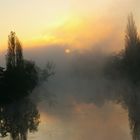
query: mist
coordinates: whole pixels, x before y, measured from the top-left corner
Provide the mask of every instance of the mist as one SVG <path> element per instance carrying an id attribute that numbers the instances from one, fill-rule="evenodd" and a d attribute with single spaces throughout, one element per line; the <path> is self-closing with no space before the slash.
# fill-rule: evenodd
<path id="1" fill-rule="evenodd" d="M 106 127 L 103 126 L 108 126 L 110 131 L 115 135 L 116 139 L 118 139 L 117 135 L 120 135 L 119 139 L 130 139 L 130 132 L 128 124 L 130 123 L 130 128 L 133 133 L 135 122 L 139 122 L 139 112 L 137 115 L 139 105 L 134 103 L 136 101 L 133 97 L 132 92 L 138 94 L 140 88 L 135 88 L 130 80 L 120 76 L 116 77 L 115 76 L 111 77 L 107 70 L 107 66 L 113 61 L 117 64 L 114 58 L 119 58 L 118 55 L 119 53 L 110 50 L 110 46 L 112 39 L 104 40 L 97 44 L 93 44 L 93 46 L 82 49 L 71 49 L 71 46 L 67 45 L 61 45 L 39 46 L 29 49 L 24 49 L 24 57 L 28 60 L 35 61 L 38 66 L 42 68 L 48 63 L 46 62 L 51 62 L 54 67 L 55 75 L 51 76 L 47 81 L 40 85 L 36 87 L 31 95 L 31 99 L 37 104 L 41 115 L 42 127 L 50 123 L 50 125 L 58 125 L 63 132 L 60 139 L 65 139 L 68 135 L 70 140 L 73 139 L 86 139 L 84 138 L 103 139 L 104 135 L 108 139 L 112 139 L 113 135 L 109 135 L 109 130 L 102 134 L 102 136 L 99 135 L 101 130 L 105 131 Z M 116 119 L 114 114 L 120 114 L 120 112 L 124 112 L 125 123 L 115 125 Z M 4 57 L 2 57 L 1 64 L 4 65 Z M 92 135 L 92 130 L 96 131 L 95 136 Z M 112 122 L 118 129 L 113 129 Z M 126 126 L 122 129 L 119 128 L 122 127 L 122 124 Z M 140 134 L 136 129 L 136 135 Z M 54 134 L 54 140 L 58 136 Z M 70 128 L 66 129 L 69 124 Z M 99 127 L 97 131 L 95 127 Z M 87 129 L 85 133 L 82 132 Z M 80 129 L 79 126 L 83 125 Z M 83 123 L 84 120 L 87 123 Z M 80 131 L 74 131 L 78 129 Z M 121 122 L 121 117 L 119 119 Z M 91 122 L 93 124 L 90 126 Z M 89 124 L 89 127 L 86 125 Z M 118 134 L 115 133 L 118 131 Z M 117 109 L 117 111 L 113 111 Z M 88 123 L 88 119 L 90 120 Z M 108 123 L 107 125 L 106 120 Z"/>
<path id="2" fill-rule="evenodd" d="M 49 139 L 49 134 L 53 135 L 55 140 L 57 136 L 56 131 L 63 131 L 61 134 L 60 139 L 65 139 L 68 135 L 70 140 L 75 139 L 73 140 L 89 138 L 98 139 L 103 139 L 104 135 L 106 135 L 106 139 L 112 139 L 113 135 L 116 135 L 116 140 L 117 139 L 127 140 L 130 139 L 130 134 L 127 110 L 122 109 L 120 104 L 120 97 L 125 93 L 131 92 L 131 88 L 129 82 L 125 80 L 120 78 L 116 79 L 109 79 L 107 74 L 105 73 L 106 65 L 111 61 L 113 56 L 114 56 L 118 53 L 110 50 L 110 46 L 105 50 L 103 46 L 108 44 L 107 40 L 105 45 L 105 42 L 101 42 L 97 45 L 92 45 L 94 46 L 83 51 L 79 50 L 71 50 L 69 46 L 63 45 L 43 46 L 30 49 L 24 49 L 24 56 L 26 59 L 35 61 L 37 65 L 42 68 L 46 65 L 48 61 L 53 63 L 54 67 L 55 75 L 49 78 L 49 80 L 43 83 L 43 85 L 36 87 L 31 96 L 31 99 L 38 104 L 38 107 L 40 111 L 42 123 L 40 127 L 41 131 L 45 131 L 48 132 L 47 136 Z M 120 120 L 124 117 L 125 123 L 120 124 L 121 125 L 117 125 L 115 130 L 112 125 L 108 125 L 116 122 L 115 113 L 121 116 L 118 120 Z M 110 131 L 105 131 L 106 127 L 103 127 L 104 125 L 108 127 Z M 96 132 L 94 137 L 91 130 L 97 131 Z M 102 130 L 106 132 L 100 136 L 100 132 Z M 4 65 L 4 57 L 2 57 L 1 61 Z M 57 130 L 53 130 L 56 126 L 58 122 Z M 83 123 L 81 122 L 89 120 L 89 122 Z M 69 52 L 68 54 L 65 49 L 69 49 Z M 68 124 L 71 128 L 66 129 Z M 122 129 L 119 128 L 123 126 L 122 125 L 126 126 Z M 111 130 L 112 131 L 112 135 L 109 134 Z M 120 115 L 122 111 L 124 115 Z M 75 129 L 79 129 L 79 131 L 75 131 Z M 91 123 L 91 125 L 85 125 Z M 97 130 L 96 127 L 100 127 Z M 118 107 L 117 111 L 113 111 L 117 109 Z M 107 125 L 106 120 L 108 123 Z M 85 133 L 82 132 L 85 131 Z"/>
<path id="3" fill-rule="evenodd" d="M 57 137 L 64 140 L 68 135 L 70 140 L 72 139 L 76 140 L 79 139 L 92 138 L 103 139 L 104 135 L 106 135 L 106 139 L 112 139 L 113 135 L 116 135 L 116 139 L 118 139 L 117 135 L 119 135 L 119 139 L 130 139 L 130 136 L 127 110 L 122 109 L 118 104 L 121 94 L 129 90 L 129 84 L 122 79 L 117 80 L 115 79 L 108 79 L 105 70 L 106 65 L 112 58 L 112 56 L 116 54 L 115 52 L 103 51 L 99 46 L 88 49 L 85 51 L 71 50 L 70 53 L 66 53 L 65 50 L 70 47 L 66 46 L 47 46 L 29 50 L 25 50 L 25 57 L 30 60 L 34 60 L 42 68 L 48 61 L 52 62 L 55 66 L 55 76 L 50 77 L 49 81 L 44 83 L 41 87 L 37 87 L 34 91 L 32 95 L 32 99 L 36 101 L 42 117 L 41 118 L 42 123 L 40 127 L 41 131 L 46 131 L 46 137 L 50 138 L 50 132 L 54 140 Z M 115 123 L 115 113 L 121 116 L 118 120 L 123 118 L 124 115 L 125 125 L 122 121 L 122 124 L 115 126 L 118 128 L 114 129 L 110 124 L 110 126 L 105 123 L 107 119 L 109 124 Z M 89 118 L 89 125 L 93 119 L 93 123 L 90 126 L 82 123 L 83 121 L 87 121 Z M 95 136 L 92 136 L 93 132 L 91 130 L 95 131 L 98 124 L 100 124 L 100 128 L 96 130 Z M 106 128 L 104 125 L 108 127 L 113 134 L 111 136 L 109 131 L 105 131 Z M 106 132 L 100 136 L 100 129 Z M 120 129 L 123 124 L 125 128 Z M 115 112 L 113 110 L 119 108 Z M 66 129 L 68 125 L 70 128 Z M 83 119 L 79 119 L 82 117 L 83 115 Z M 96 117 L 93 115 L 96 114 Z M 58 125 L 58 127 L 55 126 Z M 76 130 L 79 129 L 79 131 Z M 85 131 L 85 133 L 82 132 Z"/>

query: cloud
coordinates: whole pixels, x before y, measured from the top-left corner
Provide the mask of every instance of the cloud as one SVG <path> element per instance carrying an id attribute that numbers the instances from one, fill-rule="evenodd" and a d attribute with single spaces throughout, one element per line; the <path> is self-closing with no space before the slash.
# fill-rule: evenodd
<path id="1" fill-rule="evenodd" d="M 94 14 L 93 17 L 84 17 L 82 18 L 77 16 L 73 16 L 59 25 L 55 27 L 51 27 L 42 32 L 43 33 L 38 36 L 30 42 L 34 42 L 33 44 L 46 46 L 46 47 L 51 45 L 54 46 L 54 45 L 61 46 L 67 45 L 68 46 L 72 49 L 74 50 L 77 49 L 83 50 L 95 46 L 101 42 L 104 42 L 104 47 L 109 50 L 117 50 L 121 48 L 122 46 L 122 44 L 120 43 L 122 39 L 121 37 L 122 35 L 118 25 L 109 18 L 107 17 L 94 17 Z"/>

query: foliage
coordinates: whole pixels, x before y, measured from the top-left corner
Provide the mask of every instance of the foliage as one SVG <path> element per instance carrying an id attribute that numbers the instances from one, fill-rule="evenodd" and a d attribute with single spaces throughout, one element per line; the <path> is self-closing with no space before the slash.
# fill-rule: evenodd
<path id="1" fill-rule="evenodd" d="M 121 78 L 121 79 L 123 78 L 135 85 L 139 84 L 140 80 L 140 54 L 140 40 L 138 35 L 137 30 L 132 14 L 128 16 L 128 22 L 126 31 L 125 40 L 125 46 L 124 50 L 123 50 L 116 55 L 111 58 L 110 62 L 107 67 L 108 73 L 110 76 L 111 77 L 115 77 L 119 79 Z M 110 74 L 111 72 L 111 76 Z"/>
<path id="2" fill-rule="evenodd" d="M 8 48 L 6 58 L 6 69 L 1 72 L 0 81 L 0 89 L 2 92 L 0 93 L 1 99 L 0 97 L 1 102 L 5 100 L 11 101 L 14 100 L 21 98 L 30 94 L 35 88 L 37 86 L 41 83 L 46 80 L 54 73 L 52 69 L 52 66 L 54 66 L 50 63 L 48 63 L 46 68 L 44 69 L 40 69 L 33 61 L 25 60 L 23 56 L 22 46 L 19 40 L 14 32 L 11 32 L 8 38 Z"/>
<path id="3" fill-rule="evenodd" d="M 121 103 L 127 108 L 128 112 L 129 119 L 131 131 L 132 132 L 133 140 L 139 140 L 140 138 L 140 108 L 139 110 L 140 104 L 139 105 L 140 97 L 139 93 L 140 79 L 140 40 L 138 35 L 137 30 L 132 14 L 128 16 L 128 22 L 126 31 L 125 42 L 125 47 L 123 51 L 117 55 L 113 57 L 112 58 L 112 59 L 108 65 L 107 69 L 110 74 L 109 76 L 112 78 L 116 77 L 119 82 L 122 78 L 125 82 L 129 83 L 128 88 L 130 89 L 125 93 L 121 94 Z"/>
<path id="4" fill-rule="evenodd" d="M 5 69 L 0 67 L 0 121 L 0 136 L 2 137 L 6 137 L 9 133 L 12 140 L 27 140 L 27 136 L 28 132 L 32 132 L 36 131 L 40 121 L 39 120 L 40 117 L 37 109 L 36 106 L 28 97 L 33 90 L 43 82 L 47 80 L 50 76 L 54 74 L 54 65 L 51 63 L 47 63 L 46 67 L 43 69 L 39 68 L 35 63 L 35 62 L 27 60 L 24 59 L 23 54 L 22 46 L 19 40 L 14 32 L 11 32 L 9 36 L 8 37 L 8 48 L 6 58 L 6 67 Z"/>

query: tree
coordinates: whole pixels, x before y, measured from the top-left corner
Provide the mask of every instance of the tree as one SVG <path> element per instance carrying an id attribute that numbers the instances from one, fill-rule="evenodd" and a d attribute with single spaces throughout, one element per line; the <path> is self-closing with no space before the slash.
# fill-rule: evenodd
<path id="1" fill-rule="evenodd" d="M 25 60 L 23 57 L 23 53 L 22 46 L 20 42 L 15 33 L 16 32 L 11 32 L 9 36 L 8 37 L 8 48 L 6 58 L 6 68 L 2 73 L 2 78 L 0 81 L 2 91 L 0 94 L 1 98 L 0 99 L 1 101 L 6 100 L 15 100 L 21 98 L 30 94 L 34 89 L 37 86 L 44 81 L 45 81 L 53 74 L 54 74 L 52 67 L 53 65 L 50 63 L 48 63 L 47 67 L 44 69 L 40 69 L 33 61 Z"/>
<path id="2" fill-rule="evenodd" d="M 16 66 L 18 67 L 22 67 L 24 62 L 22 61 L 24 61 L 23 56 L 22 47 L 20 42 L 16 36 L 16 51 L 15 49 L 16 55 Z"/>
<path id="3" fill-rule="evenodd" d="M 126 30 L 125 41 L 125 45 L 124 50 L 120 52 L 117 56 L 113 57 L 113 61 L 109 64 L 109 73 L 113 74 L 110 76 L 112 77 L 116 76 L 116 72 L 117 74 L 117 80 L 120 82 L 122 80 L 126 82 L 128 84 L 126 92 L 123 91 L 123 93 L 119 95 L 121 96 L 119 99 L 123 106 L 128 109 L 128 114 L 130 125 L 131 133 L 132 131 L 133 140 L 140 140 L 140 96 L 139 92 L 140 80 L 140 40 L 137 32 L 137 28 L 132 14 L 131 13 L 128 17 L 128 21 Z"/>
<path id="4" fill-rule="evenodd" d="M 138 44 L 139 40 L 138 34 L 137 31 L 137 27 L 136 27 L 134 19 L 132 14 L 131 13 L 128 17 L 128 21 L 126 30 L 125 41 L 125 53 L 128 53 L 129 50 L 132 49 L 136 48 Z"/>
<path id="5" fill-rule="evenodd" d="M 137 28 L 135 24 L 135 22 L 133 18 L 133 16 L 131 13 L 128 18 L 127 29 L 126 28 L 125 43 L 125 48 L 123 53 L 123 57 L 122 57 L 123 59 L 122 63 L 123 67 L 122 66 L 123 72 L 123 73 L 129 81 L 130 81 L 134 84 L 139 84 L 140 80 L 140 73 L 139 75 L 140 67 L 140 42 L 139 37 L 137 32 Z"/>
<path id="6" fill-rule="evenodd" d="M 8 37 L 8 48 L 6 58 L 6 67 L 5 69 L 0 67 L 0 121 L 0 133 L 1 137 L 6 137 L 9 132 L 10 135 L 12 140 L 27 140 L 27 135 L 29 131 L 32 132 L 37 131 L 37 128 L 39 124 L 39 117 L 40 117 L 35 105 L 30 100 L 28 96 L 34 90 L 36 86 L 40 86 L 41 83 L 45 81 L 52 75 L 54 74 L 53 66 L 52 62 L 47 64 L 45 69 L 42 69 L 37 66 L 34 61 L 25 60 L 23 57 L 23 53 L 22 46 L 20 42 L 15 33 L 16 32 L 11 32 L 9 36 Z"/>
<path id="7" fill-rule="evenodd" d="M 7 70 L 14 69 L 12 68 L 18 67 L 23 65 L 23 54 L 21 44 L 17 37 L 16 36 L 15 32 L 11 31 L 10 35 L 8 37 L 8 48 L 7 52 L 6 59 Z"/>

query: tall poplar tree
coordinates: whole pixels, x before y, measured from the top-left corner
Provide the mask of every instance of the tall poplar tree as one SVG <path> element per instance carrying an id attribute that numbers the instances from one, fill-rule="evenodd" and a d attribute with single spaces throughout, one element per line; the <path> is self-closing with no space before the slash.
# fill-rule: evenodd
<path id="1" fill-rule="evenodd" d="M 23 65 L 23 56 L 22 47 L 20 42 L 15 33 L 16 32 L 11 31 L 10 35 L 8 37 L 8 47 L 7 54 L 6 58 L 7 70 L 12 69 L 16 67 L 18 67 Z"/>

